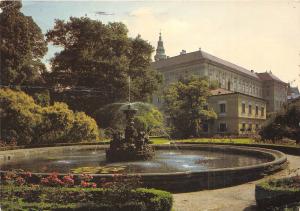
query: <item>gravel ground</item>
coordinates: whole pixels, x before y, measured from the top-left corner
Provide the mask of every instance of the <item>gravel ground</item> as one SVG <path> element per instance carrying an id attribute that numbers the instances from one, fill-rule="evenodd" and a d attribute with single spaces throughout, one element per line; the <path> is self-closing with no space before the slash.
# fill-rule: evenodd
<path id="1" fill-rule="evenodd" d="M 285 170 L 278 172 L 275 174 L 266 177 L 260 180 L 232 187 L 225 188 L 213 190 L 207 190 L 195 192 L 185 193 L 173 194 L 174 198 L 174 205 L 173 207 L 174 211 L 254 211 L 258 210 L 255 205 L 255 184 L 260 182 L 266 179 L 273 178 L 278 178 L 287 176 L 289 173 L 289 169 L 296 169 L 300 167 L 300 156 L 295 156 L 287 155 L 289 163 L 289 167 Z"/>

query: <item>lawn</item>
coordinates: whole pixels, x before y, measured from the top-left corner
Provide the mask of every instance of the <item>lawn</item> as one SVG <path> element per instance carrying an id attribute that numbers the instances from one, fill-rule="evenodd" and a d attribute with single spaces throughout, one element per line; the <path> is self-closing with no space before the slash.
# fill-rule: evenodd
<path id="1" fill-rule="evenodd" d="M 202 138 L 186 139 L 174 140 L 170 140 L 166 138 L 151 138 L 152 143 L 155 144 L 168 144 L 171 142 L 169 141 L 176 142 L 181 142 L 200 143 L 226 143 L 245 144 L 253 144 L 255 141 L 253 139 L 249 138 L 237 138 L 233 139 L 227 138 L 218 138 L 220 139 L 212 138 Z"/>
<path id="2" fill-rule="evenodd" d="M 175 142 L 183 142 L 200 143 L 227 143 L 244 144 L 253 144 L 255 141 L 253 139 L 249 138 L 232 138 L 234 139 L 226 138 L 217 138 L 219 139 L 213 138 L 195 138 L 193 139 L 187 139 L 179 140 L 175 140 Z"/>

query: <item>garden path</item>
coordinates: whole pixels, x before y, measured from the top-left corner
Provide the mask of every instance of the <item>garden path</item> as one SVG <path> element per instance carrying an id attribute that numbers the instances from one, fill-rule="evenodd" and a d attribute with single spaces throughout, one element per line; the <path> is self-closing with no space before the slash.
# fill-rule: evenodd
<path id="1" fill-rule="evenodd" d="M 283 177 L 288 175 L 288 169 L 295 169 L 299 168 L 300 164 L 300 156 L 287 155 L 289 163 L 289 167 L 286 169 L 275 174 L 266 177 L 260 180 L 255 181 L 240 185 L 231 187 L 213 190 L 207 190 L 195 192 L 173 194 L 174 199 L 174 203 L 173 210 L 176 211 L 257 211 L 255 204 L 255 184 L 260 182 L 266 179 L 273 178 L 278 178 Z"/>

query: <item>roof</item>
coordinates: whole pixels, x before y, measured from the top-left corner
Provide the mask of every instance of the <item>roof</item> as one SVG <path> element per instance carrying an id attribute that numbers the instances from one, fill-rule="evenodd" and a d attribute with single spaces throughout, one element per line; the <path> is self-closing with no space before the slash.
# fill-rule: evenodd
<path id="1" fill-rule="evenodd" d="M 216 88 L 218 89 L 210 90 L 211 96 L 209 97 L 216 97 L 224 95 L 241 95 L 246 96 L 252 98 L 258 99 L 263 101 L 267 101 L 265 99 L 258 97 L 254 96 L 239 92 L 227 90 L 222 88 Z"/>
<path id="2" fill-rule="evenodd" d="M 242 73 L 253 78 L 260 80 L 260 78 L 253 72 L 247 69 L 232 63 L 219 58 L 212 55 L 201 50 L 193 52 L 192 52 L 175 56 L 174 57 L 170 57 L 166 59 L 157 61 L 152 63 L 152 66 L 157 69 L 163 68 L 168 66 L 177 65 L 184 63 L 195 61 L 202 59 L 205 59 L 212 62 L 223 65 L 229 68 L 238 73 Z"/>
<path id="3" fill-rule="evenodd" d="M 300 95 L 298 87 L 289 87 L 288 90 L 288 94 L 289 94 L 292 95 L 290 94 Z"/>
<path id="4" fill-rule="evenodd" d="M 262 73 L 256 73 L 261 80 L 266 81 L 274 80 L 282 83 L 286 83 L 284 82 L 278 78 L 278 77 L 273 74 L 271 73 L 273 72 L 266 72 Z"/>
<path id="5" fill-rule="evenodd" d="M 228 90 L 220 88 L 218 88 L 210 91 L 211 95 L 216 96 L 214 95 L 218 95 L 231 94 L 235 92 Z"/>

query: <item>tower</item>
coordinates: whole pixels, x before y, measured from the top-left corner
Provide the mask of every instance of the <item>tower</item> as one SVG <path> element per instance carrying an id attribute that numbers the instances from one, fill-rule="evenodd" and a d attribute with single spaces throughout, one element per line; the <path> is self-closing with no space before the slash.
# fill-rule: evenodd
<path id="1" fill-rule="evenodd" d="M 162 39 L 161 32 L 159 34 L 159 40 L 157 44 L 157 46 L 156 53 L 154 57 L 155 61 L 157 61 L 162 60 L 167 58 L 166 53 L 165 55 L 165 50 L 164 48 Z"/>

